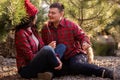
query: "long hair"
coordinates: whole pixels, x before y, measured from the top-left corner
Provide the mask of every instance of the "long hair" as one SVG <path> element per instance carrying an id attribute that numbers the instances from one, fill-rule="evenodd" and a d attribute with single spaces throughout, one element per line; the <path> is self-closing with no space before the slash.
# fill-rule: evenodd
<path id="1" fill-rule="evenodd" d="M 35 16 L 30 16 L 32 17 L 27 16 L 23 18 L 22 18 L 20 23 L 15 27 L 15 31 L 19 31 L 21 29 L 26 28 L 34 25 L 32 23 L 35 18 Z"/>

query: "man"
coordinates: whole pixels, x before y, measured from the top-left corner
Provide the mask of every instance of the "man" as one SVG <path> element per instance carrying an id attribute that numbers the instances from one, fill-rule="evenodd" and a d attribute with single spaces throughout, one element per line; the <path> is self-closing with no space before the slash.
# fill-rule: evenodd
<path id="1" fill-rule="evenodd" d="M 63 17 L 64 15 L 64 6 L 62 4 L 58 3 L 54 3 L 50 5 L 50 9 L 48 14 L 49 20 L 49 22 L 42 28 L 42 32 L 41 30 L 43 40 L 46 45 L 54 41 L 56 42 L 56 45 L 61 44 L 61 43 L 65 45 L 66 45 L 67 48 L 65 53 L 63 54 L 62 59 L 61 58 L 63 64 L 63 68 L 61 70 L 55 71 L 54 70 L 55 75 L 59 75 L 67 72 L 66 71 L 66 69 L 68 74 L 82 74 L 90 76 L 93 75 L 106 78 L 110 78 L 112 79 L 114 78 L 113 73 L 113 71 L 111 71 L 105 68 L 96 66 L 96 65 L 91 64 L 87 63 L 89 62 L 87 57 L 87 53 L 88 49 L 91 49 L 91 45 L 90 41 L 88 37 L 85 33 L 78 25 L 71 21 Z"/>

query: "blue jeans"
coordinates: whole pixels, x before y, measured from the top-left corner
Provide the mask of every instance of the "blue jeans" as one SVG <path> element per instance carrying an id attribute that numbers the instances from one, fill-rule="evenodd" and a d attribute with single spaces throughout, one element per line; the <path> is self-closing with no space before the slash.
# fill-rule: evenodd
<path id="1" fill-rule="evenodd" d="M 102 73 L 104 69 L 105 70 L 105 74 L 104 77 L 109 78 L 113 79 L 111 78 L 113 78 L 112 74 L 113 75 L 112 71 L 109 70 L 105 68 L 101 67 L 98 66 L 93 64 L 89 64 L 87 61 L 87 55 L 82 53 L 78 54 L 74 56 L 68 60 L 63 60 L 65 59 L 62 60 L 63 64 L 63 68 L 59 71 L 54 71 L 55 76 L 59 76 L 64 75 L 71 74 L 75 75 L 82 74 L 89 76 L 93 75 L 97 76 L 102 77 Z"/>
<path id="2" fill-rule="evenodd" d="M 63 44 L 58 44 L 55 49 L 55 53 L 59 56 L 60 60 L 62 58 L 66 49 L 66 46 Z"/>
<path id="3" fill-rule="evenodd" d="M 56 68 L 59 64 L 56 58 L 55 52 L 53 48 L 49 46 L 44 46 L 44 47 L 39 50 L 41 51 L 38 51 L 36 55 L 33 59 L 28 65 L 21 68 L 18 72 L 21 76 L 21 77 L 26 78 L 30 79 L 29 78 L 37 77 L 37 74 L 40 73 L 47 71 L 51 70 L 49 69 L 54 69 L 55 66 Z"/>
<path id="4" fill-rule="evenodd" d="M 90 76 L 93 75 L 100 77 L 102 77 L 103 70 L 105 70 L 104 77 L 107 78 L 111 78 L 112 80 L 113 76 L 113 72 L 111 70 L 101 67 L 98 66 L 93 64 L 89 64 L 87 61 L 87 55 L 82 53 L 83 54 L 78 54 L 71 58 L 69 63 L 72 75 L 73 74 L 82 74 Z"/>

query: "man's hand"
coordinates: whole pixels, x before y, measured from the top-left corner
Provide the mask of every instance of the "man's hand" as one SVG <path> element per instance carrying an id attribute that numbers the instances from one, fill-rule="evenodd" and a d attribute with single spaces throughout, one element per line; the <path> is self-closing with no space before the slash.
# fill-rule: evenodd
<path id="1" fill-rule="evenodd" d="M 86 51 L 90 46 L 91 45 L 86 42 L 83 42 L 82 47 L 82 49 Z"/>
<path id="2" fill-rule="evenodd" d="M 86 51 L 87 53 L 88 59 L 88 63 L 90 63 L 90 64 L 94 62 L 94 54 L 91 46 L 89 46 L 91 45 L 86 42 L 83 42 L 82 47 L 82 49 Z"/>
<path id="3" fill-rule="evenodd" d="M 57 57 L 56 57 L 59 63 L 59 66 L 58 66 L 53 69 L 58 70 L 62 69 L 62 64 L 61 60 Z"/>
<path id="4" fill-rule="evenodd" d="M 88 63 L 92 64 L 93 62 L 94 64 L 94 53 L 92 47 L 89 47 L 87 51 L 88 61 Z"/>

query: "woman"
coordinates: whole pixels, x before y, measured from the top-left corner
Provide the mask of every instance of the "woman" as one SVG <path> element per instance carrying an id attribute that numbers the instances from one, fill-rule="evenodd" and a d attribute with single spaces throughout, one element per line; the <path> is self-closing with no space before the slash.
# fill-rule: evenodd
<path id="1" fill-rule="evenodd" d="M 36 7 L 30 3 L 30 0 L 25 0 L 25 5 L 26 11 L 28 15 L 20 21 L 22 22 L 17 26 L 16 25 L 15 40 L 15 45 L 17 54 L 16 57 L 18 72 L 19 73 L 21 77 L 26 78 L 33 78 L 38 77 L 38 73 L 40 77 L 40 78 L 46 80 L 51 80 L 52 76 L 50 75 L 52 74 L 47 71 L 55 70 L 53 69 L 60 70 L 62 68 L 62 64 L 60 60 L 56 55 L 54 50 L 55 47 L 56 47 L 55 42 L 51 42 L 49 45 L 45 46 L 42 40 L 37 31 L 35 26 L 37 18 L 37 15 L 36 15 L 38 11 Z M 58 49 L 57 48 L 55 49 L 56 51 L 58 50 L 62 48 L 61 47 L 65 48 L 66 47 L 62 44 L 60 44 L 58 48 L 60 48 Z M 60 54 L 64 53 L 65 50 L 60 53 Z"/>

